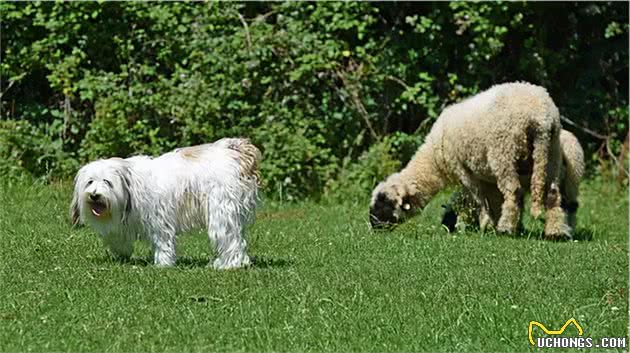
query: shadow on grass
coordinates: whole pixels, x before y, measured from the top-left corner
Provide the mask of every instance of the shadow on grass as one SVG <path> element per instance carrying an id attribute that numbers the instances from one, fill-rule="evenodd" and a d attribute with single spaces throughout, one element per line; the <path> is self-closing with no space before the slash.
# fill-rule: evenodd
<path id="1" fill-rule="evenodd" d="M 594 236 L 594 232 L 592 229 L 582 228 L 576 228 L 573 237 L 574 240 L 583 241 L 589 241 L 593 240 Z"/>
<path id="2" fill-rule="evenodd" d="M 260 256 L 251 256 L 252 263 L 249 268 L 262 269 L 286 267 L 293 265 L 294 261 L 289 259 L 275 258 Z M 133 257 L 129 259 L 114 258 L 106 255 L 106 256 L 96 258 L 95 261 L 100 264 L 117 264 L 134 266 L 145 267 L 153 266 L 153 260 L 149 257 Z M 178 258 L 175 267 L 178 268 L 211 268 L 211 261 L 206 258 L 196 258 L 184 256 Z"/>
<path id="3" fill-rule="evenodd" d="M 546 241 L 544 233 L 544 227 L 536 226 L 529 228 L 519 227 L 515 233 L 511 234 L 507 234 L 499 233 L 493 230 L 481 231 L 478 227 L 473 225 L 465 231 L 467 232 L 481 234 L 485 236 L 507 237 L 517 239 L 524 239 L 541 240 Z M 572 240 L 577 241 L 592 241 L 594 237 L 595 232 L 590 228 L 579 227 L 574 230 Z M 460 233 L 457 231 L 449 232 L 447 227 L 445 225 L 446 234 L 455 234 Z M 567 239 L 556 240 L 559 242 L 569 241 Z"/>
<path id="4" fill-rule="evenodd" d="M 536 227 L 532 229 L 527 229 L 523 228 L 519 229 L 516 233 L 512 234 L 497 234 L 497 236 L 504 236 L 513 238 L 518 239 L 528 239 L 548 241 L 545 237 L 544 228 Z M 592 229 L 582 228 L 577 227 L 573 233 L 572 240 L 577 241 L 592 241 L 594 236 L 594 232 Z M 558 242 L 564 242 L 569 240 L 567 239 L 555 240 Z"/>
<path id="5" fill-rule="evenodd" d="M 261 256 L 252 256 L 253 263 L 252 267 L 256 268 L 260 268 L 264 269 L 265 268 L 286 267 L 294 265 L 294 260 L 289 259 L 273 258 Z"/>
<path id="6" fill-rule="evenodd" d="M 539 240 L 546 240 L 544 233 L 544 229 L 540 227 L 536 227 L 532 229 L 522 229 L 510 237 L 519 238 L 523 238 Z M 572 240 L 577 241 L 592 241 L 594 236 L 594 232 L 592 229 L 577 227 L 573 232 Z M 568 241 L 568 239 L 562 239 L 556 241 L 561 242 Z"/>
<path id="7" fill-rule="evenodd" d="M 538 221 L 534 220 L 530 220 L 530 222 L 524 222 L 523 217 L 519 223 L 519 224 L 515 233 L 511 234 L 499 233 L 493 230 L 481 231 L 477 221 L 472 221 L 472 223 L 466 222 L 466 231 L 475 233 L 480 232 L 486 235 L 504 236 L 512 238 L 520 238 L 540 240 L 546 240 L 544 234 L 544 229 L 542 225 L 545 221 L 544 217 Z M 446 209 L 442 214 L 442 219 L 441 223 L 443 228 L 449 233 L 456 233 L 457 231 L 456 227 L 459 217 L 457 212 L 449 205 L 443 205 L 442 207 Z M 595 233 L 591 228 L 577 227 L 575 228 L 572 235 L 572 240 L 577 241 L 592 241 Z M 568 238 L 555 240 L 559 242 L 568 241 Z M 529 228 L 525 228 L 524 224 L 529 223 Z"/>

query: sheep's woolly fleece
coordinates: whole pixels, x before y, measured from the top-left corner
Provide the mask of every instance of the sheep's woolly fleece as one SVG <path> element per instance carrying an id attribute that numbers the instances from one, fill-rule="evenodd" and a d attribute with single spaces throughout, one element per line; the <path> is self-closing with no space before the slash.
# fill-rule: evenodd
<path id="1" fill-rule="evenodd" d="M 214 143 L 177 149 L 158 157 L 138 156 L 125 159 L 116 158 L 94 161 L 81 168 L 75 179 L 75 186 L 70 211 L 72 222 L 88 224 L 100 234 L 105 245 L 115 257 L 128 258 L 132 255 L 135 239 L 147 240 L 152 247 L 155 264 L 162 266 L 174 266 L 176 259 L 176 234 L 196 227 L 206 230 L 211 241 L 215 246 L 218 255 L 213 266 L 218 269 L 238 268 L 250 264 L 245 236 L 245 227 L 253 221 L 258 191 L 258 170 L 261 157 L 260 151 L 246 139 L 226 138 Z"/>
<path id="2" fill-rule="evenodd" d="M 561 155 L 559 134 L 561 129 L 559 112 L 545 88 L 527 83 L 516 82 L 497 85 L 481 93 L 446 108 L 437 119 L 422 145 L 405 168 L 378 185 L 373 192 L 370 210 L 370 220 L 373 226 L 399 222 L 411 211 L 424 207 L 435 194 L 449 184 L 462 184 L 480 206 L 480 223 L 482 227 L 494 225 L 488 205 L 484 200 L 484 195 L 488 189 L 498 188 L 503 197 L 501 212 L 496 228 L 500 232 L 513 234 L 519 222 L 521 206 L 519 202 L 524 191 L 520 180 L 523 175 L 531 180 L 532 214 L 537 218 L 546 209 L 545 235 L 549 238 L 556 239 L 570 236 L 569 228 L 566 224 L 561 206 L 560 183 Z"/>
<path id="3" fill-rule="evenodd" d="M 575 230 L 577 221 L 576 216 L 579 205 L 578 199 L 579 193 L 579 188 L 584 172 L 584 153 L 582 147 L 576 137 L 570 132 L 566 130 L 561 130 L 560 137 L 562 153 L 561 192 L 562 201 L 561 206 L 567 214 L 567 221 L 571 231 Z M 479 207 L 464 189 L 453 193 L 446 205 L 442 219 L 442 224 L 448 228 L 450 232 L 466 229 L 467 225 L 478 225 Z M 499 219 L 503 198 L 499 190 L 495 188 L 492 192 L 484 195 L 488 203 L 493 219 Z M 529 184 L 529 180 L 522 177 L 521 181 L 526 188 Z"/>

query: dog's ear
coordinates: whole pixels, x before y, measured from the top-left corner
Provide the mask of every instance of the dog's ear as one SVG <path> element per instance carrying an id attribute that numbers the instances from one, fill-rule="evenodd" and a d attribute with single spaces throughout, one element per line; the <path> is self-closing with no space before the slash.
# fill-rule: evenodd
<path id="1" fill-rule="evenodd" d="M 70 206 L 70 211 L 69 213 L 71 224 L 74 228 L 80 224 L 80 212 L 78 202 L 78 194 L 76 191 L 73 193 L 73 197 Z"/>
<path id="2" fill-rule="evenodd" d="M 122 216 L 121 222 L 125 223 L 130 214 L 133 209 L 133 204 L 134 200 L 132 198 L 132 178 L 133 178 L 131 170 L 127 166 L 124 166 L 119 170 L 119 174 L 123 191 L 125 197 L 125 201 L 124 210 Z"/>
<path id="3" fill-rule="evenodd" d="M 69 213 L 69 218 L 72 226 L 75 227 L 79 226 L 81 222 L 80 218 L 79 199 L 79 186 L 81 182 L 81 178 L 82 174 L 80 170 L 77 174 L 74 179 L 73 192 L 72 199 L 70 204 Z"/>

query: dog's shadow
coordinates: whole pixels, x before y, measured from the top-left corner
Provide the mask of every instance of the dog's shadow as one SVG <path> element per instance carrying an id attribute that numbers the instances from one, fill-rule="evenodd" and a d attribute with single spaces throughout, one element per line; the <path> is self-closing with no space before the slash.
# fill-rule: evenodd
<path id="1" fill-rule="evenodd" d="M 274 258 L 263 256 L 251 256 L 252 264 L 245 268 L 258 269 L 282 268 L 294 265 L 294 260 L 279 258 Z M 115 258 L 107 254 L 95 259 L 100 265 L 107 264 L 117 264 L 142 267 L 146 267 L 153 266 L 153 260 L 149 257 L 132 257 L 128 259 Z M 210 259 L 197 257 L 182 256 L 177 259 L 175 268 L 212 268 L 212 262 L 208 260 Z"/>

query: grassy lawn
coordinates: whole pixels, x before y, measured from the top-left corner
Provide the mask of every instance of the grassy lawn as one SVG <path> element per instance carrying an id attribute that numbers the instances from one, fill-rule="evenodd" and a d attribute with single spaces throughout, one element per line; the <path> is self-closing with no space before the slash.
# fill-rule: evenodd
<path id="1" fill-rule="evenodd" d="M 517 238 L 476 233 L 449 235 L 439 226 L 440 205 L 448 195 L 443 193 L 422 214 L 390 233 L 371 233 L 367 221 L 367 205 L 348 206 L 311 204 L 287 205 L 265 204 L 250 234 L 250 253 L 258 258 L 256 267 L 221 273 L 206 267 L 211 254 L 204 234 L 182 236 L 178 244 L 178 266 L 163 270 L 147 264 L 148 248 L 139 245 L 130 264 L 110 261 L 95 234 L 89 228 L 70 229 L 67 219 L 70 190 L 67 186 L 17 186 L 0 188 L 0 351 L 411 351 L 531 351 L 526 331 L 531 320 L 539 321 L 551 329 L 559 329 L 568 318 L 575 317 L 588 337 L 627 337 L 628 320 L 628 192 L 603 183 L 585 183 L 583 187 L 578 222 L 580 241 L 559 243 L 540 241 L 541 225 L 527 221 L 528 233 Z M 569 328 L 569 336 L 575 336 L 575 329 Z"/>

